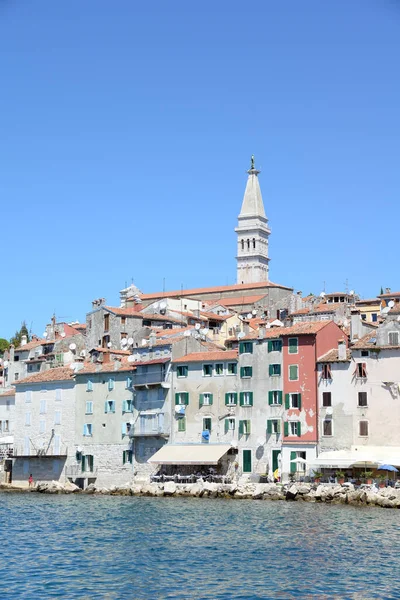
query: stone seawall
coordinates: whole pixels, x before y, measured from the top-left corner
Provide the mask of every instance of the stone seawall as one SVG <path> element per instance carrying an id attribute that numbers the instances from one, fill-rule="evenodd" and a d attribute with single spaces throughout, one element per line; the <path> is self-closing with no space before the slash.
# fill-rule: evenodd
<path id="1" fill-rule="evenodd" d="M 356 489 L 351 485 L 344 486 L 337 484 L 302 484 L 242 483 L 225 484 L 205 482 L 199 481 L 193 484 L 177 484 L 173 482 L 159 483 L 135 483 L 117 487 L 103 488 L 96 488 L 93 484 L 82 490 L 71 483 L 62 484 L 58 482 L 37 483 L 35 487 L 31 489 L 2 485 L 1 491 L 24 491 L 30 493 L 65 494 L 72 493 L 110 495 L 166 497 L 177 497 L 274 500 L 338 504 L 377 506 L 387 508 L 400 508 L 400 489 L 395 489 L 391 487 L 379 488 L 360 488 Z"/>

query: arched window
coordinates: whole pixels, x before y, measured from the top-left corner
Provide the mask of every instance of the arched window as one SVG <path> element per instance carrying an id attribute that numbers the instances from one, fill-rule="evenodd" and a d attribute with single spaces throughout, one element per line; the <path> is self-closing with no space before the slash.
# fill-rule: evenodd
<path id="1" fill-rule="evenodd" d="M 247 249 L 250 249 L 250 241 L 251 240 L 247 239 Z"/>
<path id="2" fill-rule="evenodd" d="M 253 239 L 253 249 L 257 248 L 256 247 L 256 241 L 254 237 Z"/>
<path id="3" fill-rule="evenodd" d="M 244 250 L 244 246 L 245 244 L 243 239 L 242 238 L 241 243 L 242 250 Z"/>

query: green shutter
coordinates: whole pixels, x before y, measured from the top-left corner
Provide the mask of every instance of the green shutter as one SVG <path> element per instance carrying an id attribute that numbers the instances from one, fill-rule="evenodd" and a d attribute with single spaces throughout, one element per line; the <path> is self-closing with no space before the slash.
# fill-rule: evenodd
<path id="1" fill-rule="evenodd" d="M 253 343 L 249 342 L 248 343 L 248 351 L 249 353 L 253 353 Z"/>
<path id="2" fill-rule="evenodd" d="M 252 367 L 248 367 L 249 371 L 249 376 L 252 377 Z"/>
<path id="3" fill-rule="evenodd" d="M 301 435 L 301 424 L 302 423 L 298 422 L 297 431 L 297 436 L 300 437 Z"/>
<path id="4" fill-rule="evenodd" d="M 267 422 L 267 433 L 270 434 L 272 433 L 272 422 L 273 421 L 269 420 Z"/>
<path id="5" fill-rule="evenodd" d="M 269 340 L 268 343 L 268 352 L 271 352 L 272 350 L 273 345 L 272 344 L 272 340 Z"/>
<path id="6" fill-rule="evenodd" d="M 108 403 L 109 402 L 105 401 L 105 408 L 104 410 L 106 414 L 108 411 Z"/>
<path id="7" fill-rule="evenodd" d="M 229 420 L 227 419 L 225 419 L 224 429 L 225 431 L 225 435 L 228 432 L 229 428 Z"/>
<path id="8" fill-rule="evenodd" d="M 201 408 L 204 404 L 204 394 L 200 394 L 199 397 L 199 405 Z"/>
<path id="9" fill-rule="evenodd" d="M 240 377 L 243 378 L 244 376 L 244 367 L 241 367 L 240 370 Z"/>
<path id="10" fill-rule="evenodd" d="M 211 406 L 213 403 L 213 394 L 210 394 L 210 397 L 209 400 Z"/>
<path id="11" fill-rule="evenodd" d="M 247 420 L 246 424 L 247 422 L 246 433 L 249 435 L 251 432 L 251 422 L 252 421 L 248 420 Z"/>
<path id="12" fill-rule="evenodd" d="M 240 342 L 239 345 L 239 352 L 240 354 L 244 353 L 245 350 L 244 349 L 245 347 L 244 342 Z"/>
<path id="13" fill-rule="evenodd" d="M 274 392 L 270 391 L 268 393 L 268 404 L 271 405 L 273 404 L 273 393 Z"/>
<path id="14" fill-rule="evenodd" d="M 295 473 L 297 471 L 297 467 L 296 463 L 294 463 L 290 462 L 290 471 L 291 473 Z M 290 459 L 291 461 L 297 458 L 297 452 L 293 451 L 291 451 L 290 455 Z"/>
<path id="15" fill-rule="evenodd" d="M 289 409 L 290 407 L 290 394 L 286 393 L 285 396 L 285 409 Z"/>
<path id="16" fill-rule="evenodd" d="M 249 402 L 250 406 L 253 406 L 253 392 L 249 392 L 250 398 L 249 397 L 250 403 Z"/>
<path id="17" fill-rule="evenodd" d="M 242 392 L 241 391 L 239 395 L 240 401 L 240 406 L 244 406 L 244 393 Z"/>
<path id="18" fill-rule="evenodd" d="M 82 455 L 81 462 L 81 468 L 82 472 L 85 472 L 86 470 L 86 456 L 84 455 Z"/>
<path id="19" fill-rule="evenodd" d="M 178 420 L 178 431 L 180 432 L 184 432 L 186 429 L 186 419 L 187 418 L 183 417 Z"/>
<path id="20" fill-rule="evenodd" d="M 184 404 L 187 405 L 189 404 L 189 394 L 188 392 L 184 392 L 183 397 L 184 395 Z"/>
<path id="21" fill-rule="evenodd" d="M 179 393 L 175 393 L 175 405 L 179 405 L 180 404 L 179 399 Z"/>
<path id="22" fill-rule="evenodd" d="M 281 366 L 280 364 L 276 366 L 278 367 L 277 371 L 277 374 L 280 375 L 281 375 Z"/>
<path id="23" fill-rule="evenodd" d="M 269 364 L 269 376 L 272 376 L 273 374 L 273 365 L 271 364 Z"/>
<path id="24" fill-rule="evenodd" d="M 286 420 L 286 422 L 284 422 L 284 436 L 287 437 L 289 433 L 289 424 Z"/>
<path id="25" fill-rule="evenodd" d="M 239 435 L 243 435 L 243 422 L 241 419 L 239 422 Z"/>
<path id="26" fill-rule="evenodd" d="M 301 397 L 301 393 L 298 393 L 298 408 L 301 409 L 302 403 Z"/>
<path id="27" fill-rule="evenodd" d="M 282 401 L 283 393 L 282 391 L 278 391 L 278 402 L 281 406 L 282 405 Z"/>
<path id="28" fill-rule="evenodd" d="M 230 394 L 229 393 L 225 393 L 225 405 L 229 405 Z"/>
<path id="29" fill-rule="evenodd" d="M 281 422 L 279 419 L 277 422 L 277 433 L 280 434 L 281 432 Z"/>

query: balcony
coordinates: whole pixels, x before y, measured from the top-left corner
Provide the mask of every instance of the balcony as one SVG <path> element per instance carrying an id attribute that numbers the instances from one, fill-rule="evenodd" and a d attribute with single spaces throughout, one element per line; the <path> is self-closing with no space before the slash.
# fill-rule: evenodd
<path id="1" fill-rule="evenodd" d="M 170 388 L 170 383 L 165 381 L 165 373 L 162 371 L 158 371 L 156 372 L 142 373 L 134 374 L 132 384 L 134 388 L 143 388 L 147 389 L 152 386 L 161 386 L 165 388 Z"/>
<path id="2" fill-rule="evenodd" d="M 163 426 L 159 426 L 156 428 L 152 429 L 148 427 L 147 428 L 143 428 L 139 426 L 133 426 L 129 433 L 130 437 L 167 437 L 170 435 Z"/>
<path id="3" fill-rule="evenodd" d="M 68 454 L 68 449 L 66 445 L 61 445 L 57 449 L 51 446 L 47 448 L 36 448 L 32 447 L 32 446 L 28 449 L 23 446 L 14 446 L 13 451 L 13 458 L 32 457 L 49 458 L 62 457 L 66 457 Z"/>
<path id="4" fill-rule="evenodd" d="M 137 422 L 131 426 L 129 433 L 129 437 L 158 437 L 163 436 L 168 437 L 169 433 L 164 423 L 164 413 L 140 413 Z"/>
<path id="5" fill-rule="evenodd" d="M 72 478 L 93 478 L 97 477 L 98 468 L 94 466 L 92 470 L 82 470 L 81 464 L 74 465 L 70 465 L 66 467 L 66 476 Z"/>

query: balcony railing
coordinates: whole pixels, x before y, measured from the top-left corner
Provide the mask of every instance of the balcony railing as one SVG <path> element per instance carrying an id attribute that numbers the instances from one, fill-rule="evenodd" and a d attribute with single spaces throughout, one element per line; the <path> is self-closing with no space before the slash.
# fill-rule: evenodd
<path id="1" fill-rule="evenodd" d="M 131 429 L 129 433 L 130 437 L 152 437 L 165 436 L 169 436 L 169 433 L 164 426 L 158 426 L 154 428 L 148 427 L 150 426 L 144 428 L 139 425 L 134 425 Z"/>
<path id="2" fill-rule="evenodd" d="M 58 449 L 51 446 L 48 448 L 35 448 L 31 445 L 28 449 L 23 446 L 14 446 L 13 451 L 13 457 L 44 457 L 42 458 L 51 457 L 64 457 L 68 455 L 68 447 L 62 444 Z"/>
<path id="3" fill-rule="evenodd" d="M 70 465 L 66 467 L 66 476 L 76 478 L 91 478 L 97 476 L 98 468 L 94 466 L 92 470 L 87 469 L 83 470 L 81 464 L 74 465 Z"/>
<path id="4" fill-rule="evenodd" d="M 133 377 L 133 386 L 138 387 L 142 386 L 145 387 L 149 385 L 161 385 L 164 387 L 169 387 L 169 384 L 165 380 L 165 373 L 161 372 L 148 372 L 150 373 L 136 374 Z"/>

